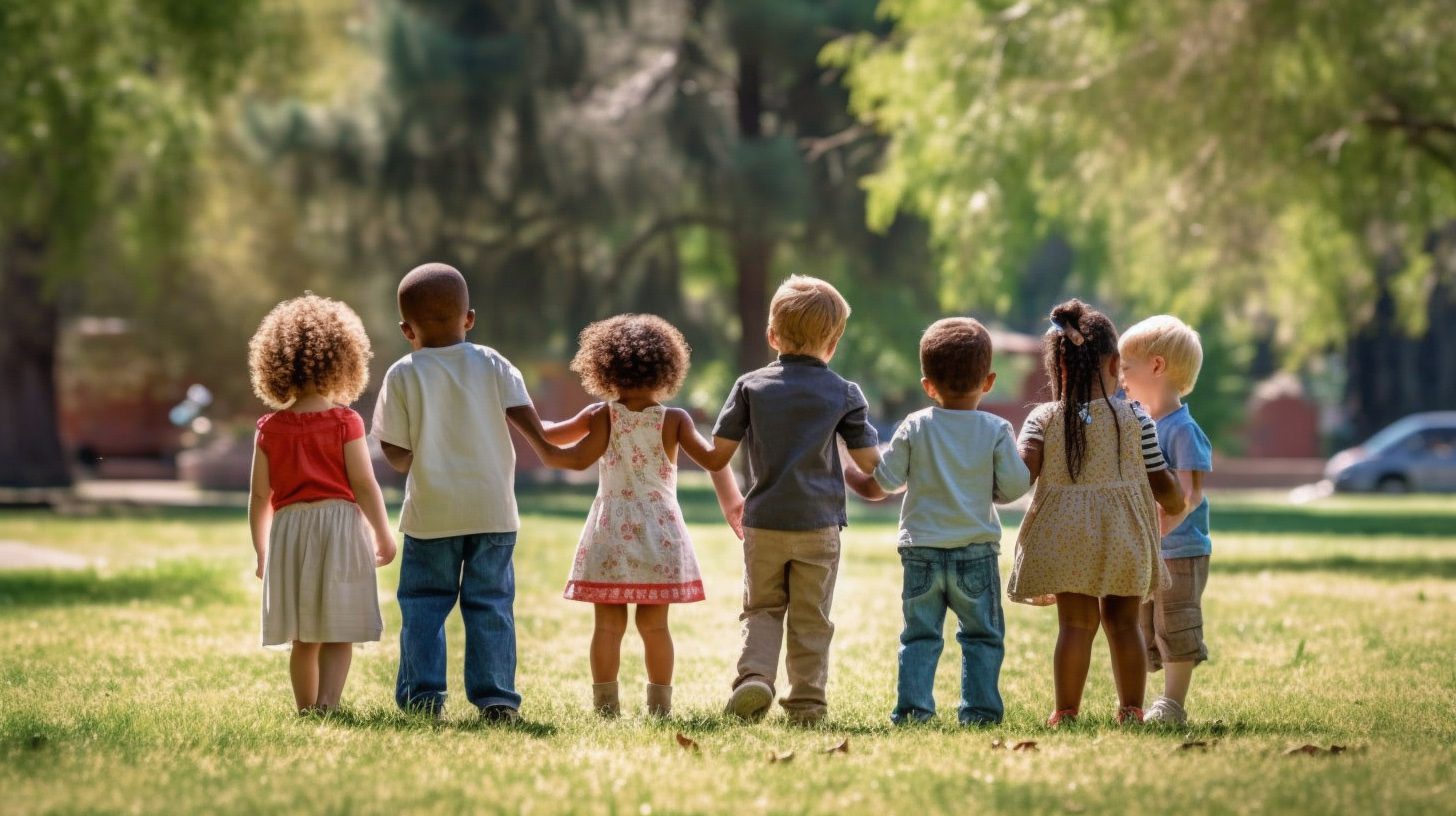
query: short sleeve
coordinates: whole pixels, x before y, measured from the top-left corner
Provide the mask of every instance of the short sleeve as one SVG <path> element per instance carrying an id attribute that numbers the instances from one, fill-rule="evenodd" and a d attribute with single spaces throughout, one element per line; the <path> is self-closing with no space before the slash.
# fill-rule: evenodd
<path id="1" fill-rule="evenodd" d="M 1168 469 L 1160 449 L 1157 428 L 1152 418 L 1138 407 L 1134 405 L 1134 412 L 1140 424 L 1141 450 L 1145 468 L 1149 473 Z"/>
<path id="2" fill-rule="evenodd" d="M 413 449 L 414 443 L 411 438 L 408 406 L 396 369 L 391 369 L 385 376 L 376 403 L 372 419 L 372 435 L 380 442 L 409 450 Z"/>
<path id="3" fill-rule="evenodd" d="M 345 444 L 365 436 L 365 429 L 362 417 L 358 413 L 351 409 L 346 409 L 343 419 L 344 438 Z"/>
<path id="4" fill-rule="evenodd" d="M 846 404 L 847 411 L 836 426 L 836 431 L 849 449 L 862 449 L 876 446 L 878 442 L 878 433 L 868 420 L 867 402 L 857 384 L 850 382 L 847 389 Z"/>
<path id="5" fill-rule="evenodd" d="M 523 406 L 532 404 L 524 379 L 519 369 L 503 357 L 498 357 L 501 403 L 503 408 L 509 408 Z"/>
<path id="6" fill-rule="evenodd" d="M 873 474 L 875 481 L 884 491 L 893 492 L 906 484 L 908 479 L 912 448 L 912 422 L 907 418 L 896 429 L 887 447 L 882 453 L 881 460 Z"/>
<path id="7" fill-rule="evenodd" d="M 1017 442 L 1018 448 L 1024 448 L 1031 442 L 1044 442 L 1046 411 L 1042 405 L 1034 408 L 1023 422 Z"/>
<path id="8" fill-rule="evenodd" d="M 1175 470 L 1186 471 L 1212 472 L 1212 458 L 1212 447 L 1207 437 L 1195 423 L 1185 422 L 1167 429 L 1167 437 L 1162 441 L 1168 452 L 1167 457 L 1167 465 Z"/>
<path id="9" fill-rule="evenodd" d="M 720 437 L 734 441 L 741 441 L 746 434 L 749 422 L 749 408 L 741 377 L 734 385 L 721 410 L 712 432 L 713 436 Z"/>

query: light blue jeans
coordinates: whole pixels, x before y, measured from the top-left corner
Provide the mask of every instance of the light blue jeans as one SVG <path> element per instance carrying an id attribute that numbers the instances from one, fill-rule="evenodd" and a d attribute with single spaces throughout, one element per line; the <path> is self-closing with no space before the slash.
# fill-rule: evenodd
<path id="1" fill-rule="evenodd" d="M 935 673 L 943 647 L 943 629 L 947 608 L 955 612 L 959 622 L 957 636 L 962 652 L 960 719 L 961 724 L 988 724 L 1001 722 L 1005 709 L 997 686 L 1004 655 L 1004 623 L 997 555 L 985 544 L 973 544 L 957 548 L 906 547 L 899 550 L 904 569 L 903 606 L 904 622 L 898 664 L 898 700 L 890 719 L 897 724 L 928 720 L 936 714 L 933 692 Z"/>
<path id="2" fill-rule="evenodd" d="M 516 649 L 513 610 L 515 586 L 512 558 L 517 533 L 509 532 L 426 539 L 405 536 L 397 595 L 402 614 L 400 662 L 395 698 L 400 708 L 419 708 L 438 712 L 446 697 L 446 642 L 444 624 L 458 598 L 465 627 L 465 687 L 468 700 L 481 709 L 495 704 L 518 708 L 522 699 L 515 689 Z"/>

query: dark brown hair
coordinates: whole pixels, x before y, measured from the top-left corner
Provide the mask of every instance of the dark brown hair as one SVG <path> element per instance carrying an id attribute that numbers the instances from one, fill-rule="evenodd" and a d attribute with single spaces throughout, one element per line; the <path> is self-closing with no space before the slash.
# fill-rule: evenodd
<path id="1" fill-rule="evenodd" d="M 922 374 L 944 395 L 960 395 L 967 394 L 980 388 L 992 367 L 992 341 L 989 333 L 979 321 L 965 317 L 955 317 L 940 320 L 932 324 L 922 336 L 919 351 Z"/>
<path id="2" fill-rule="evenodd" d="M 1108 357 L 1118 354 L 1118 336 L 1115 326 L 1106 316 L 1074 297 L 1051 310 L 1052 329 L 1045 336 L 1044 367 L 1051 385 L 1054 399 L 1061 404 L 1066 448 L 1066 463 L 1071 480 L 1076 482 L 1081 470 L 1086 451 L 1086 421 L 1083 417 L 1083 408 L 1091 404 L 1095 384 L 1099 382 L 1103 366 Z M 1111 413 L 1121 454 L 1120 422 L 1114 409 Z M 1111 409 L 1110 395 L 1104 392 L 1103 397 Z M 1121 455 L 1117 460 L 1121 469 Z"/>
<path id="3" fill-rule="evenodd" d="M 690 349 L 682 334 L 663 318 L 649 314 L 626 314 L 589 324 L 579 335 L 579 348 L 569 367 L 580 376 L 583 387 L 591 394 L 608 399 L 615 398 L 624 390 L 651 389 L 664 398 L 674 395 L 681 386 L 689 367 Z"/>

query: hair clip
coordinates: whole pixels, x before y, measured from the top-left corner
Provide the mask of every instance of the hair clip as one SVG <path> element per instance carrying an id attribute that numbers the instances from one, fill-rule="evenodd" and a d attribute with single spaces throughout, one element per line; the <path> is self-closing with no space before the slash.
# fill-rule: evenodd
<path id="1" fill-rule="evenodd" d="M 1079 416 L 1084 424 L 1088 425 L 1092 424 L 1093 420 L 1088 406 L 1084 404 L 1079 411 Z"/>
<path id="2" fill-rule="evenodd" d="M 1085 342 L 1085 336 L 1076 328 L 1067 326 L 1053 316 L 1050 320 L 1054 331 L 1063 335 L 1070 339 L 1073 345 L 1080 346 Z"/>

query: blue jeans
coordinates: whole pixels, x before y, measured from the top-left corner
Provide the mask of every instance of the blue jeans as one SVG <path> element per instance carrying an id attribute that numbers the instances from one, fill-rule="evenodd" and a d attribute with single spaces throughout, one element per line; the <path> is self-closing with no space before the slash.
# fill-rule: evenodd
<path id="1" fill-rule="evenodd" d="M 952 549 L 908 546 L 899 550 L 904 569 L 903 610 L 905 622 L 898 659 L 898 700 L 891 718 L 896 724 L 928 720 L 934 716 L 936 708 L 933 693 L 935 674 L 944 643 L 942 632 L 947 609 L 953 610 L 959 621 L 957 636 L 962 652 L 960 719 L 961 724 L 999 723 L 1005 711 L 997 686 L 1004 653 L 1004 626 L 997 555 L 984 545 L 974 544 Z"/>
<path id="2" fill-rule="evenodd" d="M 518 709 L 521 699 L 515 688 L 516 649 L 513 608 L 515 585 L 512 559 L 517 533 L 509 532 L 426 539 L 405 536 L 397 595 L 402 617 L 400 661 L 395 700 L 401 708 L 421 708 L 438 712 L 446 697 L 446 642 L 444 624 L 458 597 L 465 628 L 465 687 L 468 700 L 479 708 L 498 704 Z"/>

